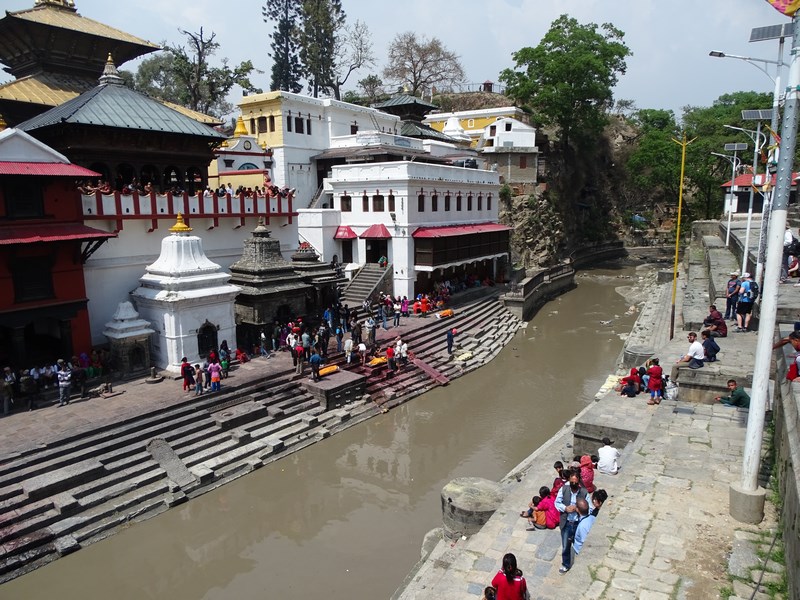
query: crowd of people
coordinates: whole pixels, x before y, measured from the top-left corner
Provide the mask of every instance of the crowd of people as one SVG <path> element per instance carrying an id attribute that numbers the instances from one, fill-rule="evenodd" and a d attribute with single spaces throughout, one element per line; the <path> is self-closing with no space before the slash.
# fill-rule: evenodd
<path id="1" fill-rule="evenodd" d="M 609 495 L 604 489 L 597 489 L 594 484 L 594 470 L 613 476 L 619 471 L 620 453 L 609 438 L 605 437 L 597 455 L 577 455 L 565 469 L 563 461 L 556 461 L 553 466 L 557 474 L 551 486 L 542 486 L 526 508 L 519 514 L 527 523 L 527 531 L 560 529 L 562 544 L 560 574 L 566 574 L 572 568 L 575 558 L 583 548 L 593 524 Z M 524 600 L 530 596 L 524 576 L 517 563 L 517 558 L 512 552 L 504 555 L 501 568 L 484 591 L 484 600 Z"/>
<path id="2" fill-rule="evenodd" d="M 3 367 L 3 378 L 0 392 L 3 416 L 15 409 L 25 408 L 30 411 L 39 407 L 43 396 L 50 389 L 58 391 L 59 406 L 67 405 L 73 392 L 80 392 L 81 398 L 88 397 L 88 381 L 108 374 L 111 369 L 110 355 L 103 349 L 94 349 L 89 353 L 83 352 L 78 355 L 72 356 L 70 360 L 59 359 L 54 363 L 48 362 L 22 369 L 15 369 L 10 366 Z"/>
<path id="3" fill-rule="evenodd" d="M 118 182 L 115 186 L 105 179 L 79 181 L 77 185 L 78 190 L 85 195 L 91 195 L 97 193 L 108 195 L 117 191 L 124 195 L 149 195 L 154 192 L 159 193 L 169 193 L 173 195 L 179 195 L 184 193 L 184 188 L 176 183 L 157 190 L 149 180 L 143 184 L 135 177 L 128 183 Z M 200 193 L 207 198 L 214 196 L 223 197 L 267 198 L 288 198 L 294 196 L 296 190 L 287 186 L 281 187 L 273 185 L 269 181 L 269 185 L 248 187 L 243 185 L 234 188 L 231 183 L 223 184 L 213 190 L 210 185 L 200 189 L 196 193 Z"/>

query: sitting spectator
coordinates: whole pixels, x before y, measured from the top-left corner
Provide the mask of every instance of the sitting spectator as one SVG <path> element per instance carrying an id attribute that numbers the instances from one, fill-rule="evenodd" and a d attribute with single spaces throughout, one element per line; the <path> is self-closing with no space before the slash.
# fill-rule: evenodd
<path id="1" fill-rule="evenodd" d="M 544 510 L 539 508 L 542 498 L 541 496 L 534 496 L 529 506 L 528 526 L 527 530 L 532 531 L 536 529 L 546 529 L 546 514 Z"/>
<path id="2" fill-rule="evenodd" d="M 731 379 L 726 383 L 730 393 L 730 396 L 720 397 L 716 397 L 715 401 L 721 402 L 723 405 L 732 407 L 749 408 L 750 402 L 750 397 L 745 391 L 743 387 L 737 385 L 736 380 Z"/>
<path id="3" fill-rule="evenodd" d="M 621 379 L 622 388 L 621 386 L 620 394 L 631 398 L 637 396 L 641 387 L 641 379 L 637 368 L 631 368 L 629 375 Z"/>
<path id="4" fill-rule="evenodd" d="M 697 334 L 694 332 L 688 332 L 687 337 L 690 345 L 686 353 L 677 360 L 671 371 L 670 379 L 677 382 L 679 373 L 678 369 L 682 366 L 687 366 L 692 369 L 702 368 L 704 365 L 705 355 L 705 351 L 701 343 L 697 339 Z"/>
<path id="5" fill-rule="evenodd" d="M 800 261 L 797 256 L 789 255 L 788 268 L 787 272 L 789 277 L 796 277 L 800 276 Z"/>
<path id="6" fill-rule="evenodd" d="M 556 461 L 553 467 L 556 472 L 556 477 L 551 488 L 551 497 L 555 499 L 559 491 L 568 480 L 568 474 L 563 465 L 562 461 Z"/>
<path id="7" fill-rule="evenodd" d="M 588 455 L 584 455 L 580 457 L 580 474 L 583 485 L 590 494 L 595 491 L 595 487 L 593 483 L 594 475 L 594 469 L 595 467 L 591 457 Z"/>
<path id="8" fill-rule="evenodd" d="M 539 491 L 540 500 L 537 505 L 536 508 L 545 515 L 545 528 L 550 529 L 554 529 L 558 526 L 560 519 L 560 514 L 558 510 L 555 506 L 555 500 L 550 489 L 545 486 L 542 486 Z"/>
<path id="9" fill-rule="evenodd" d="M 705 329 L 701 334 L 703 340 L 702 345 L 704 349 L 705 358 L 705 362 L 715 362 L 717 354 L 720 350 L 719 346 L 713 338 L 711 332 Z"/>
<path id="10" fill-rule="evenodd" d="M 243 364 L 249 361 L 250 359 L 246 352 L 237 347 L 235 353 L 236 359 L 239 363 Z"/>
<path id="11" fill-rule="evenodd" d="M 707 328 L 703 330 L 709 332 L 712 337 L 727 337 L 727 326 L 723 317 L 714 304 L 709 307 L 709 315 L 704 320 L 703 325 Z"/>
<path id="12" fill-rule="evenodd" d="M 598 471 L 604 474 L 614 475 L 618 473 L 619 469 L 618 461 L 620 456 L 619 450 L 613 447 L 613 443 L 607 436 L 602 439 L 603 446 L 598 451 L 599 458 L 597 467 Z"/>

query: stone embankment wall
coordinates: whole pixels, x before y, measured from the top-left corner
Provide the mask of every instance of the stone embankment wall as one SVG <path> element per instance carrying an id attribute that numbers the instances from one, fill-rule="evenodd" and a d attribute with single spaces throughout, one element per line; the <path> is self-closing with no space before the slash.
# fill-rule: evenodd
<path id="1" fill-rule="evenodd" d="M 587 246 L 575 251 L 565 263 L 540 271 L 513 285 L 511 290 L 501 297 L 504 306 L 519 319 L 528 320 L 547 302 L 557 296 L 575 287 L 574 275 L 577 269 L 587 267 L 604 261 L 625 257 L 627 253 L 624 244 L 620 241 Z"/>
<path id="2" fill-rule="evenodd" d="M 774 425 L 775 464 L 778 477 L 778 495 L 782 503 L 782 526 L 786 569 L 789 585 L 789 598 L 800 599 L 800 527 L 800 490 L 797 483 L 800 478 L 800 379 L 790 383 L 785 377 L 787 366 L 793 359 L 793 352 L 790 346 L 786 346 L 784 352 L 778 353 L 775 377 L 776 381 L 775 390 L 773 421 Z M 781 330 L 781 335 L 787 335 L 791 329 Z"/>

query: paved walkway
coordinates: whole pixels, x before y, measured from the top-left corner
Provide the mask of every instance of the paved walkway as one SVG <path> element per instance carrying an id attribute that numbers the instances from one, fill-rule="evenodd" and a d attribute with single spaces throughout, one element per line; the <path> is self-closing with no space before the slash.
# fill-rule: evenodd
<path id="1" fill-rule="evenodd" d="M 664 400 L 659 406 L 648 406 L 645 398 L 625 399 L 611 391 L 589 407 L 501 482 L 507 494 L 503 503 L 479 533 L 469 538 L 442 539 L 409 577 L 405 588 L 396 595 L 399 600 L 478 598 L 501 566 L 503 554 L 513 552 L 527 579 L 533 598 L 586 599 L 606 598 L 658 600 L 719 597 L 723 588 L 747 598 L 755 586 L 748 580 L 760 563 L 755 550 L 765 551 L 777 526 L 772 504 L 768 503 L 766 519 L 757 527 L 738 523 L 728 515 L 729 484 L 739 479 L 748 411 L 716 405 Z M 622 470 L 616 477 L 596 473 L 594 484 L 610 494 L 591 532 L 587 543 L 568 574 L 560 575 L 561 540 L 559 530 L 529 532 L 519 514 L 542 485 L 551 486 L 555 474 L 551 466 L 555 460 L 572 460 L 572 426 L 589 410 L 622 423 L 635 421 L 644 432 L 623 450 Z M 741 377 L 751 375 L 756 333 L 733 333 L 721 342 L 720 362 L 703 368 Z M 642 313 L 661 315 L 648 325 L 657 339 L 668 340 L 670 282 L 652 293 Z M 689 344 L 678 324 L 674 338 L 658 351 L 666 371 Z M 729 555 L 736 559 L 744 556 L 733 584 L 727 578 Z M 780 579 L 780 574 L 767 573 L 765 581 Z M 662 304 L 659 311 L 653 311 L 653 302 Z M 782 567 L 773 563 L 769 570 L 779 571 Z"/>

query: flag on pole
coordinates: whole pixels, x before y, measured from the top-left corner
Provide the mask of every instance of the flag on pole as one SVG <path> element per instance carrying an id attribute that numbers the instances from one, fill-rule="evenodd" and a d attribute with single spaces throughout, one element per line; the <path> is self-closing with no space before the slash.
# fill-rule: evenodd
<path id="1" fill-rule="evenodd" d="M 795 12 L 800 8 L 800 0 L 767 0 L 774 8 L 783 14 L 790 17 L 794 16 Z"/>

